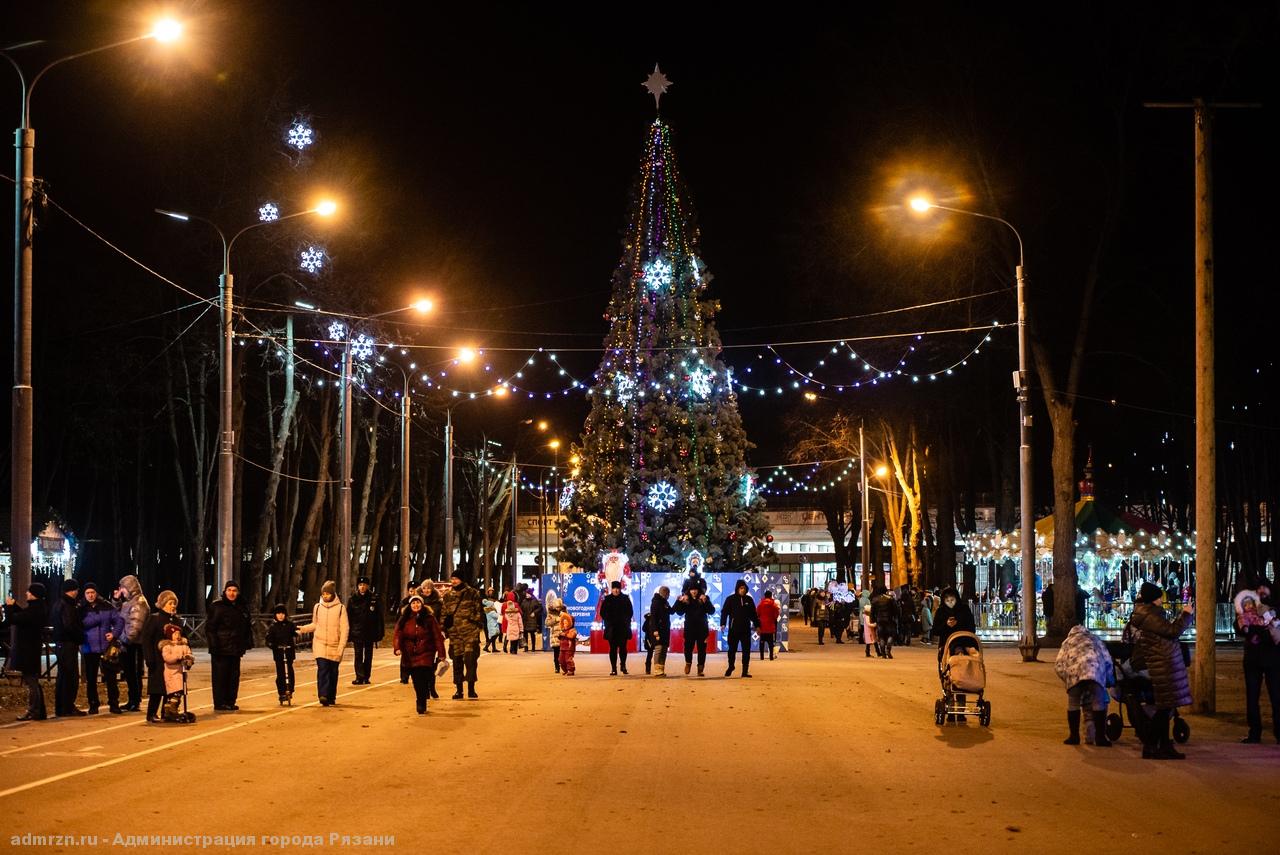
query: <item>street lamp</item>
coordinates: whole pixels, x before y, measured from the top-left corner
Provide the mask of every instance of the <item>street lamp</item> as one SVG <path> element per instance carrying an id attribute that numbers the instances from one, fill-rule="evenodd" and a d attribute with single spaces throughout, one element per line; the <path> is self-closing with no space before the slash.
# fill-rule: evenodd
<path id="1" fill-rule="evenodd" d="M 923 214 L 935 209 L 996 222 L 1009 229 L 1015 236 L 1018 246 L 1018 262 L 1015 270 L 1017 309 L 1018 353 L 1018 368 L 1013 377 L 1019 408 L 1020 454 L 1020 535 L 1022 590 L 1022 629 L 1019 650 L 1025 662 L 1035 661 L 1038 653 L 1035 618 L 1035 546 L 1032 489 L 1032 460 L 1031 437 L 1032 418 L 1029 412 L 1026 325 L 1024 248 L 1021 235 L 1011 223 L 997 216 L 937 204 L 921 195 L 908 200 L 911 209 Z"/>
<path id="2" fill-rule="evenodd" d="M 14 237 L 14 377 L 11 401 L 11 538 L 12 542 L 10 590 L 23 592 L 31 581 L 31 550 L 21 546 L 29 542 L 32 531 L 32 489 L 34 392 L 32 382 L 33 249 L 35 193 L 34 163 L 35 131 L 30 125 L 31 102 L 36 85 L 50 69 L 70 61 L 150 39 L 169 43 L 181 35 L 181 24 L 171 19 L 156 22 L 151 32 L 66 56 L 47 64 L 28 82 L 19 64 L 6 52 L 43 44 L 39 40 L 10 45 L 0 51 L 18 74 L 21 86 L 20 125 L 15 131 L 16 163 Z"/>
<path id="3" fill-rule="evenodd" d="M 216 568 L 218 591 L 233 579 L 234 493 L 234 440 L 232 404 L 233 399 L 234 289 L 231 268 L 231 253 L 237 240 L 243 235 L 252 230 L 310 214 L 328 216 L 336 212 L 336 203 L 326 200 L 312 208 L 269 220 L 260 220 L 242 228 L 228 239 L 223 229 L 215 222 L 205 217 L 164 209 L 154 209 L 158 213 L 180 222 L 199 221 L 213 228 L 222 242 L 222 271 L 219 278 L 221 317 L 221 357 L 219 390 L 220 398 L 218 505 L 218 546 Z"/>

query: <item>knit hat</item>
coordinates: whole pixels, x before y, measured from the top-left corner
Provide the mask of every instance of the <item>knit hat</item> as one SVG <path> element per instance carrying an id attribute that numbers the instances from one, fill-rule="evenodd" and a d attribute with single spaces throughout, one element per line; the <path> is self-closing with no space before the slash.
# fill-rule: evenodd
<path id="1" fill-rule="evenodd" d="M 409 598 L 409 602 L 410 606 L 414 601 L 421 603 L 425 602 L 421 596 L 415 594 Z"/>
<path id="2" fill-rule="evenodd" d="M 43 583 L 37 582 L 31 582 L 28 586 L 27 591 L 33 596 L 38 599 L 44 599 L 46 596 L 46 587 Z"/>
<path id="3" fill-rule="evenodd" d="M 366 576 L 360 576 L 357 581 L 357 584 L 362 584 L 371 585 L 370 577 Z"/>
<path id="4" fill-rule="evenodd" d="M 617 580 L 611 581 L 611 588 L 621 590 L 621 582 Z"/>
<path id="5" fill-rule="evenodd" d="M 158 595 L 155 602 L 157 609 L 163 609 L 167 603 L 172 603 L 176 609 L 178 602 L 178 597 L 172 590 L 162 590 Z"/>
<path id="6" fill-rule="evenodd" d="M 331 594 L 336 595 L 337 590 L 335 581 L 327 580 L 322 584 L 321 593 L 324 594 Z"/>
<path id="7" fill-rule="evenodd" d="M 288 611 L 284 603 L 279 603 L 274 605 L 272 611 L 273 616 L 276 614 L 288 614 Z"/>
<path id="8" fill-rule="evenodd" d="M 1163 595 L 1163 590 L 1156 584 L 1149 582 L 1144 582 L 1141 586 L 1139 591 L 1138 602 L 1151 603 L 1158 601 Z"/>
<path id="9" fill-rule="evenodd" d="M 235 588 L 238 590 L 240 587 L 235 580 L 229 580 L 224 584 L 223 591 L 224 592 L 231 588 Z"/>
<path id="10" fill-rule="evenodd" d="M 79 590 L 79 583 L 73 578 L 68 578 L 63 580 L 61 587 L 62 593 L 69 593 Z"/>
<path id="11" fill-rule="evenodd" d="M 164 626 L 163 633 L 166 640 L 168 639 L 176 632 L 180 634 L 182 629 L 178 624 L 169 623 Z"/>
<path id="12" fill-rule="evenodd" d="M 85 583 L 82 587 L 82 591 L 87 591 L 92 590 L 96 592 L 99 590 L 95 582 L 91 581 Z"/>

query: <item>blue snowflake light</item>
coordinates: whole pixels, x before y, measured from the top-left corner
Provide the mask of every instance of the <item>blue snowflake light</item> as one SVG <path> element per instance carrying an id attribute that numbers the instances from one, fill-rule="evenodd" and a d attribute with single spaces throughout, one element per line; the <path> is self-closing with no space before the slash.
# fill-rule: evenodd
<path id="1" fill-rule="evenodd" d="M 271 222 L 279 219 L 279 211 L 278 206 L 270 202 L 262 204 L 258 210 L 259 219 L 263 222 Z"/>
<path id="2" fill-rule="evenodd" d="M 691 392 L 699 398 L 705 398 L 712 392 L 712 387 L 713 373 L 700 367 L 691 372 L 689 379 L 689 387 Z"/>
<path id="3" fill-rule="evenodd" d="M 648 491 L 646 500 L 650 507 L 660 512 L 668 510 L 673 507 L 678 499 L 678 493 L 674 486 L 664 480 L 651 486 Z"/>
<path id="4" fill-rule="evenodd" d="M 315 274 L 323 267 L 324 259 L 324 251 L 315 246 L 309 246 L 307 249 L 303 250 L 300 256 L 300 265 L 301 269 L 309 273 Z"/>
<path id="5" fill-rule="evenodd" d="M 654 291 L 660 291 L 670 286 L 673 280 L 673 267 L 664 259 L 659 257 L 652 260 L 645 265 L 643 278 L 648 287 Z"/>
<path id="6" fill-rule="evenodd" d="M 313 144 L 314 140 L 312 128 L 305 122 L 300 120 L 294 122 L 288 130 L 286 140 L 288 145 L 301 151 Z"/>

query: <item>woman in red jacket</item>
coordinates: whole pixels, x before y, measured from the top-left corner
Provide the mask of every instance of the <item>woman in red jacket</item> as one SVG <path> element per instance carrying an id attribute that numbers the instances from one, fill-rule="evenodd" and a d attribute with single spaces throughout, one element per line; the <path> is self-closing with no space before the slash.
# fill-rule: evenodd
<path id="1" fill-rule="evenodd" d="M 767 644 L 770 660 L 776 659 L 774 647 L 778 623 L 781 612 L 780 606 L 774 599 L 770 590 L 764 590 L 763 599 L 757 607 L 757 613 L 759 620 L 759 625 L 758 629 L 760 642 L 759 647 L 761 660 L 763 660 L 766 646 Z"/>
<path id="2" fill-rule="evenodd" d="M 393 644 L 393 650 L 408 666 L 416 697 L 416 709 L 419 714 L 425 714 L 430 690 L 432 673 L 436 663 L 445 659 L 445 644 L 441 628 L 430 610 L 425 609 L 422 597 L 415 595 L 409 600 L 409 606 L 401 615 L 396 625 Z"/>

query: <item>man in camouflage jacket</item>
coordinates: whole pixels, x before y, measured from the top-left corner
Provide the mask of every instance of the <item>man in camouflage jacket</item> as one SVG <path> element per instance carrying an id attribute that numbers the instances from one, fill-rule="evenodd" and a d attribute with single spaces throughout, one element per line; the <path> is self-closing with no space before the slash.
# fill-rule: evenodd
<path id="1" fill-rule="evenodd" d="M 480 646 L 479 642 L 484 615 L 479 592 L 471 586 L 466 585 L 458 574 L 454 573 L 450 580 L 452 588 L 444 595 L 441 613 L 441 622 L 449 643 L 449 652 L 453 666 L 453 676 L 456 690 L 452 698 L 456 700 L 463 697 L 462 688 L 465 677 L 469 699 L 477 698 L 475 687 Z"/>

